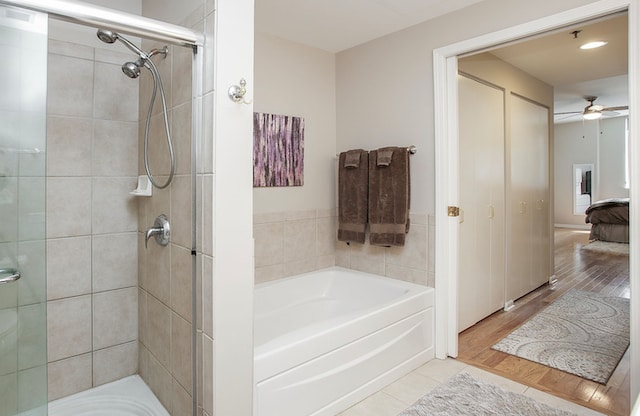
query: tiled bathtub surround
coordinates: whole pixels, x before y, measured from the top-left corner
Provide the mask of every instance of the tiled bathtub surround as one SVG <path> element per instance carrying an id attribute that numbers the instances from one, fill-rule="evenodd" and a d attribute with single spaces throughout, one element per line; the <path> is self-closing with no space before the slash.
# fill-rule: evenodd
<path id="1" fill-rule="evenodd" d="M 255 265 L 255 283 L 260 283 L 335 265 L 336 210 L 310 210 L 284 213 L 260 214 L 254 215 Z"/>
<path id="2" fill-rule="evenodd" d="M 122 76 L 120 66 L 130 55 L 115 51 L 50 40 L 48 67 L 46 221 L 47 248 L 47 324 L 49 400 L 55 399 L 135 373 L 137 369 L 137 226 L 136 201 L 127 193 L 136 186 L 137 158 L 130 156 L 137 154 L 137 107 L 138 83 Z"/>
<path id="3" fill-rule="evenodd" d="M 410 227 L 404 247 L 384 247 L 368 245 L 368 237 L 365 244 L 352 243 L 348 245 L 340 241 L 336 242 L 336 265 L 433 287 L 435 282 L 433 248 L 434 250 L 435 226 L 435 218 L 424 214 L 410 213 Z"/>
<path id="4" fill-rule="evenodd" d="M 254 215 L 255 265 L 255 284 L 336 265 L 425 285 L 433 286 L 435 281 L 434 270 L 433 242 L 435 235 L 434 216 L 412 213 L 410 230 L 404 247 L 380 247 L 363 244 L 338 242 L 336 236 L 336 210 L 309 210 L 303 211 L 274 213 Z"/>

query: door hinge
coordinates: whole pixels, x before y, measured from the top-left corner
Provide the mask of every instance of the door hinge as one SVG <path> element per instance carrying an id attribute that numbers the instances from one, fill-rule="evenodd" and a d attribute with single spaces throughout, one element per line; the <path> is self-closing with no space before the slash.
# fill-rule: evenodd
<path id="1" fill-rule="evenodd" d="M 451 217 L 458 217 L 460 214 L 460 208 L 456 206 L 448 206 L 448 216 Z"/>

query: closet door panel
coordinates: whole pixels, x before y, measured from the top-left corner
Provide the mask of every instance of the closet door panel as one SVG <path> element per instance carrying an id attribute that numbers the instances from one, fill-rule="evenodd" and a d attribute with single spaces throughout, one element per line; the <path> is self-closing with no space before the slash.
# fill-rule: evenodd
<path id="1" fill-rule="evenodd" d="M 515 300 L 548 281 L 550 236 L 549 227 L 549 179 L 548 175 L 549 141 L 548 109 L 516 95 L 512 95 L 510 108 L 511 148 L 511 170 L 510 174 L 512 195 L 512 218 L 509 237 L 511 250 L 508 261 L 507 296 L 508 300 Z"/>
<path id="2" fill-rule="evenodd" d="M 501 308 L 504 302 L 504 120 L 504 94 L 502 90 L 459 75 L 459 105 L 460 191 L 460 205 L 463 212 L 462 222 L 460 226 L 460 256 L 458 290 L 458 302 L 459 306 L 458 329 L 461 331 Z"/>

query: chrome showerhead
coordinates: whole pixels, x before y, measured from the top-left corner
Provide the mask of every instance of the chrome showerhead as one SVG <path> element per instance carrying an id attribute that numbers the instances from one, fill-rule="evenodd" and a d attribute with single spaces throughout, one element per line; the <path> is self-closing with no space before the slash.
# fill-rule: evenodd
<path id="1" fill-rule="evenodd" d="M 104 29 L 98 29 L 97 33 L 97 37 L 104 42 L 111 44 L 118 40 L 123 44 L 130 50 L 144 59 L 148 58 L 148 55 L 133 43 L 123 36 L 113 31 Z"/>
<path id="2" fill-rule="evenodd" d="M 118 39 L 118 35 L 114 32 L 109 30 L 103 29 L 99 29 L 97 32 L 97 37 L 102 41 L 109 44 L 113 43 Z"/>
<path id="3" fill-rule="evenodd" d="M 122 70 L 124 74 L 130 78 L 134 79 L 140 76 L 140 67 L 144 65 L 142 59 L 137 60 L 139 61 L 133 62 L 126 62 L 126 63 L 122 65 Z"/>

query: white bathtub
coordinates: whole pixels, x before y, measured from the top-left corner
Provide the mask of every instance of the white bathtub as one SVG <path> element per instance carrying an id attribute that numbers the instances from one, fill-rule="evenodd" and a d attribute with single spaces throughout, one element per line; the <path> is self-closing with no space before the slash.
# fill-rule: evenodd
<path id="1" fill-rule="evenodd" d="M 350 406 L 433 358 L 433 289 L 427 287 L 356 271 L 335 267 L 293 277 L 256 285 L 254 305 L 254 416 L 277 416 L 334 415 Z"/>
<path id="2" fill-rule="evenodd" d="M 49 403 L 49 416 L 170 416 L 166 410 L 145 383 L 137 374 L 75 394 Z"/>

